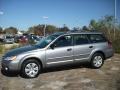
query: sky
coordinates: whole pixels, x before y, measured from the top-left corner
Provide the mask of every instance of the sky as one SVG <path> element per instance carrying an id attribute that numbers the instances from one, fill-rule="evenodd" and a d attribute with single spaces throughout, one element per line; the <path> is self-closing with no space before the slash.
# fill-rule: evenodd
<path id="1" fill-rule="evenodd" d="M 114 15 L 114 0 L 0 0 L 0 25 L 2 28 L 6 28 L 12 26 L 13 26 L 19 29 L 20 30 L 26 30 L 31 26 L 32 26 L 40 24 L 47 24 L 56 25 L 57 27 L 61 27 L 65 24 L 70 28 L 77 27 L 81 27 L 85 25 L 88 25 L 91 19 L 99 20 L 100 19 L 104 16 L 107 15 Z M 120 20 L 120 0 L 117 0 L 117 18 L 119 22 Z"/>

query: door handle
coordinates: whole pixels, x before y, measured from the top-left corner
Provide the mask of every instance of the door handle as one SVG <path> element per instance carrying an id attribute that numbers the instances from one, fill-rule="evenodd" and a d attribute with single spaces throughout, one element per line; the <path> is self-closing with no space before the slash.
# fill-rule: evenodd
<path id="1" fill-rule="evenodd" d="M 68 49 L 67 50 L 67 51 L 71 51 L 73 49 L 70 48 Z"/>
<path id="2" fill-rule="evenodd" d="M 93 48 L 93 46 L 89 46 L 89 48 Z"/>

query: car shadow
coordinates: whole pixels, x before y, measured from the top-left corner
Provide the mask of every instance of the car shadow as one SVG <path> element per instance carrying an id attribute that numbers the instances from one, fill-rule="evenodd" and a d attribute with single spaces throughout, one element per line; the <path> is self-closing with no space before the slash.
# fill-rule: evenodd
<path id="1" fill-rule="evenodd" d="M 82 68 L 80 69 L 85 68 L 91 68 L 92 69 L 90 66 L 90 64 L 89 66 L 87 62 L 87 64 L 85 63 L 81 64 L 70 64 L 61 66 L 51 67 L 44 69 L 41 71 L 41 74 L 52 72 L 63 71 L 68 70 Z M 21 73 L 15 72 L 6 72 L 6 71 L 1 69 L 1 73 L 6 76 L 9 77 L 19 77 L 19 76 L 23 77 L 24 76 L 19 74 Z"/>
<path id="2" fill-rule="evenodd" d="M 92 69 L 90 65 L 87 64 L 89 63 L 84 63 L 82 64 L 70 64 L 61 66 L 51 67 L 44 69 L 43 69 L 41 73 L 46 73 L 59 71 L 63 71 L 68 70 L 82 68 L 80 69 L 85 68 L 91 68 Z"/>
<path id="3" fill-rule="evenodd" d="M 6 71 L 1 69 L 1 73 L 5 76 L 10 77 L 18 77 L 19 75 L 19 73 L 17 72 L 6 72 Z"/>

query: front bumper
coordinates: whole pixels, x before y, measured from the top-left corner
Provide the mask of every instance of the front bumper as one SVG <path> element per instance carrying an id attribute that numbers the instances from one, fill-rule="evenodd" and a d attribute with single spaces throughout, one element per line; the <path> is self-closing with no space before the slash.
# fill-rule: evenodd
<path id="1" fill-rule="evenodd" d="M 1 64 L 2 68 L 2 70 L 9 71 L 19 71 L 18 64 L 16 62 L 12 61 L 8 61 L 2 60 Z"/>

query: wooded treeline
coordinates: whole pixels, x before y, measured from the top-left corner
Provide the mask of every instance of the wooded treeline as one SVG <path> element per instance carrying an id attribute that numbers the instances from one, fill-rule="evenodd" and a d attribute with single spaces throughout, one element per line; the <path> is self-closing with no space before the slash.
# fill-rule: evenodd
<path id="1" fill-rule="evenodd" d="M 76 31 L 97 31 L 102 32 L 112 41 L 113 45 L 114 49 L 115 47 L 115 52 L 120 53 L 120 23 L 117 23 L 117 19 L 116 21 L 115 18 L 112 16 L 105 16 L 103 17 L 98 20 L 91 20 L 88 26 L 78 27 L 74 27 L 73 29 L 69 29 L 69 27 L 68 26 L 64 24 L 62 27 L 58 27 L 54 25 L 46 25 L 46 29 L 44 24 L 41 24 L 29 27 L 28 30 L 25 30 L 21 32 L 28 33 L 32 33 L 34 34 L 43 36 L 44 31 L 44 27 L 46 31 L 46 35 L 53 34 L 51 33 L 57 32 L 61 32 Z M 16 27 L 10 27 L 3 29 L 1 26 L 0 28 L 0 34 L 16 34 L 18 30 Z"/>

